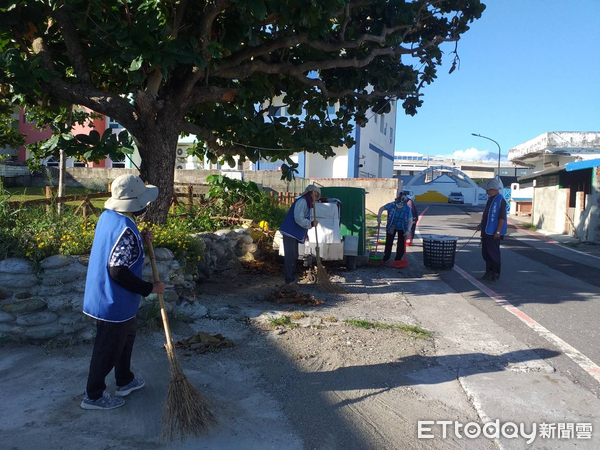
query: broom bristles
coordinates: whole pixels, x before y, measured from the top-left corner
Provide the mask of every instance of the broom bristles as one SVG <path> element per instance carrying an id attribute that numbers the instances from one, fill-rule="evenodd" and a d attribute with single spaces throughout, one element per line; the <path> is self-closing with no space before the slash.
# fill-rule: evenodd
<path id="1" fill-rule="evenodd" d="M 324 266 L 318 262 L 317 265 L 317 282 L 322 288 L 328 292 L 335 293 L 345 293 L 346 291 L 340 286 L 332 282 L 331 281 L 327 272 Z"/>
<path id="2" fill-rule="evenodd" d="M 217 420 L 213 413 L 211 412 L 209 403 L 189 381 L 183 372 L 175 353 L 168 353 L 171 373 L 164 413 L 163 428 L 163 435 L 168 440 L 172 440 L 178 436 L 183 441 L 186 436 L 192 434 L 198 436 L 201 432 L 205 431 L 212 425 L 216 424 Z"/>

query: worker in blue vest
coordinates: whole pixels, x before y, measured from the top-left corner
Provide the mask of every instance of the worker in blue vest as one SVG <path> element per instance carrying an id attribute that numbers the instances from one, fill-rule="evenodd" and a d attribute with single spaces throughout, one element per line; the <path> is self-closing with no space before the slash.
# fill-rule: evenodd
<path id="1" fill-rule="evenodd" d="M 378 214 L 378 225 L 381 225 L 381 218 L 383 211 L 387 211 L 386 240 L 383 261 L 386 262 L 390 259 L 394 239 L 398 234 L 398 240 L 396 250 L 395 261 L 401 260 L 404 254 L 406 236 L 411 229 L 413 224 L 411 208 L 408 205 L 408 197 L 401 192 L 394 202 L 387 203 L 380 208 Z"/>
<path id="2" fill-rule="evenodd" d="M 482 256 L 486 263 L 486 272 L 480 279 L 494 284 L 498 282 L 501 270 L 501 261 L 500 244 L 501 240 L 507 231 L 507 212 L 506 201 L 499 192 L 500 186 L 498 179 L 491 179 L 482 185 L 488 195 L 488 200 L 485 207 L 481 221 L 476 230 L 481 232 Z"/>
<path id="3" fill-rule="evenodd" d="M 314 217 L 310 219 L 314 204 L 320 197 L 321 192 L 320 188 L 314 185 L 309 185 L 298 199 L 295 200 L 285 217 L 279 231 L 280 231 L 283 237 L 284 255 L 284 267 L 285 283 L 286 287 L 294 289 L 298 287 L 295 278 L 295 270 L 298 257 L 298 243 L 304 243 L 307 237 L 308 229 L 317 226 L 318 222 Z"/>
<path id="4" fill-rule="evenodd" d="M 116 177 L 111 186 L 111 198 L 106 201 L 104 211 L 98 220 L 88 266 L 83 306 L 83 312 L 96 320 L 96 336 L 92 353 L 86 391 L 80 408 L 90 410 L 110 410 L 121 406 L 125 403 L 123 397 L 146 385 L 143 379 L 134 375 L 130 368 L 131 356 L 137 328 L 136 316 L 142 296 L 147 296 L 151 293 L 164 293 L 165 285 L 161 282 L 150 283 L 142 280 L 142 269 L 144 261 L 144 250 L 142 242 L 153 242 L 152 232 L 139 233 L 134 217 L 145 212 L 147 205 L 158 197 L 158 187 L 147 185 L 136 175 L 127 174 Z M 106 392 L 105 377 L 115 368 L 116 387 L 115 397 Z"/>

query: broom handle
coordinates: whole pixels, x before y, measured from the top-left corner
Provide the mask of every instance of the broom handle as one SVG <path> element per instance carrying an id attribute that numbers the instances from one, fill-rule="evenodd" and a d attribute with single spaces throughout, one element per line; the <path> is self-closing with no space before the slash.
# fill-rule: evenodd
<path id="1" fill-rule="evenodd" d="M 167 351 L 173 353 L 173 344 L 168 321 L 166 310 L 162 293 L 157 293 L 158 297 L 161 313 L 162 320 L 166 338 L 166 343 Z M 148 241 L 147 244 L 149 254 L 152 267 L 154 281 L 159 283 L 159 276 L 153 247 L 152 242 Z"/>
<path id="2" fill-rule="evenodd" d="M 378 223 L 377 235 L 376 242 L 375 254 L 377 254 L 378 244 L 380 233 L 380 224 Z"/>
<path id="3" fill-rule="evenodd" d="M 321 265 L 320 251 L 319 247 L 317 230 L 317 226 L 315 226 L 315 232 L 316 248 L 315 246 L 317 261 L 317 265 Z M 317 217 L 316 210 L 316 203 L 314 191 L 313 191 L 312 195 L 313 203 L 313 211 L 314 219 L 315 221 Z"/>

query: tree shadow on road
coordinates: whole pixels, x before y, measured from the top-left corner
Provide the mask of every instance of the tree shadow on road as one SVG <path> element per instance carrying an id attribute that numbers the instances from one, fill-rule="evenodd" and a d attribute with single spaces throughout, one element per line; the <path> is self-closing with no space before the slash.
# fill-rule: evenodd
<path id="1" fill-rule="evenodd" d="M 302 374 L 303 382 L 316 392 L 364 390 L 377 390 L 363 396 L 336 404 L 338 408 L 352 403 L 356 403 L 374 395 L 400 387 L 408 386 L 437 384 L 453 381 L 460 377 L 465 377 L 485 373 L 499 372 L 507 370 L 507 366 L 532 361 L 551 359 L 561 354 L 558 352 L 541 348 L 519 350 L 497 355 L 478 353 L 459 354 L 440 356 L 433 356 L 411 355 L 386 364 L 361 365 L 341 367 L 328 371 L 311 372 Z"/>

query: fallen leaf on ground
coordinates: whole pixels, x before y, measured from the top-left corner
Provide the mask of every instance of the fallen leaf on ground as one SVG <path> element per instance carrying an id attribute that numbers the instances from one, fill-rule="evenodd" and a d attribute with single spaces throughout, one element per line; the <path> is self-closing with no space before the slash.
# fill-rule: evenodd
<path id="1" fill-rule="evenodd" d="M 309 294 L 304 294 L 298 291 L 290 290 L 283 289 L 274 291 L 266 296 L 265 299 L 272 302 L 279 304 L 284 304 L 293 303 L 301 305 L 305 305 L 316 306 L 322 305 L 324 302 L 317 299 L 313 296 Z"/>
<path id="2" fill-rule="evenodd" d="M 230 348 L 234 346 L 234 342 L 226 338 L 220 334 L 211 335 L 204 332 L 199 332 L 189 338 L 176 342 L 175 347 L 187 350 L 193 350 L 201 354 L 210 351 L 217 351 L 223 348 Z"/>

